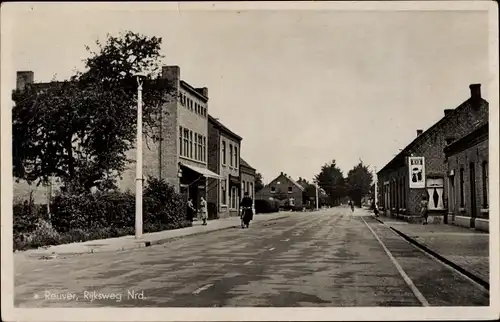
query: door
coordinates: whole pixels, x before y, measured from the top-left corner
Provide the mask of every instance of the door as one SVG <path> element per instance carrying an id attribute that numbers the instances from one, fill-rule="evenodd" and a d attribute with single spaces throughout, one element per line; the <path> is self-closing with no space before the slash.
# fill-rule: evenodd
<path id="1" fill-rule="evenodd" d="M 476 201 L 476 188 L 475 171 L 475 167 L 474 163 L 470 163 L 470 181 L 469 179 L 470 185 L 470 202 L 471 206 L 470 215 L 471 213 L 470 226 L 471 228 L 475 228 L 475 219 L 477 215 L 476 210 L 477 212 Z"/>

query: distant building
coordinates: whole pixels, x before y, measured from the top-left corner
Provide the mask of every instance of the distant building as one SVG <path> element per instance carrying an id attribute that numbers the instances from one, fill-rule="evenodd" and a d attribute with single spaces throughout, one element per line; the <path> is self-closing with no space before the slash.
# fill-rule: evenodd
<path id="1" fill-rule="evenodd" d="M 445 154 L 443 150 L 445 146 L 479 127 L 488 120 L 488 102 L 481 98 L 480 84 L 472 84 L 470 88 L 471 97 L 455 109 L 445 109 L 443 118 L 425 131 L 417 130 L 417 137 L 378 172 L 379 194 L 378 199 L 379 205 L 386 215 L 418 215 L 420 202 L 424 196 L 429 199 L 430 222 L 446 220 L 446 202 L 447 194 L 445 190 L 445 180 L 448 168 L 445 159 Z"/>
<path id="2" fill-rule="evenodd" d="M 454 224 L 470 228 L 475 228 L 480 230 L 489 231 L 489 171 L 488 122 L 480 127 L 445 147 L 447 168 L 448 218 L 448 223 Z"/>
<path id="3" fill-rule="evenodd" d="M 230 130 L 215 118 L 210 115 L 208 117 L 208 131 L 209 135 L 208 144 L 209 153 L 208 162 L 208 166 L 210 170 L 219 174 L 221 181 L 215 178 L 209 180 L 209 185 L 208 202 L 210 206 L 209 216 L 214 217 L 220 217 L 237 216 L 239 207 L 241 182 L 240 177 L 240 146 L 242 138 Z"/>
<path id="4" fill-rule="evenodd" d="M 304 188 L 290 177 L 285 174 L 282 171 L 281 174 L 262 189 L 256 193 L 256 199 L 265 200 L 276 200 L 280 202 L 280 207 L 286 209 L 303 210 L 303 196 Z"/>
<path id="5" fill-rule="evenodd" d="M 240 170 L 241 186 L 242 198 L 247 192 L 249 195 L 253 200 L 255 206 L 255 187 L 256 169 L 250 166 L 246 161 L 241 158 L 240 159 Z"/>

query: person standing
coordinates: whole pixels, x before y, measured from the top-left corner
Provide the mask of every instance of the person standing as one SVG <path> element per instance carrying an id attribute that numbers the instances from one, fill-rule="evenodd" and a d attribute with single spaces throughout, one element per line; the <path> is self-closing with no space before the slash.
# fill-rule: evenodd
<path id="1" fill-rule="evenodd" d="M 196 212 L 196 210 L 193 204 L 193 202 L 192 198 L 190 198 L 188 199 L 187 210 L 187 220 L 192 224 L 194 220 L 194 216 Z"/>
<path id="2" fill-rule="evenodd" d="M 354 203 L 351 199 L 350 202 L 351 211 L 354 212 Z"/>
<path id="3" fill-rule="evenodd" d="M 201 208 L 201 218 L 203 222 L 203 225 L 207 225 L 208 215 L 207 207 L 207 203 L 205 199 L 202 196 L 201 198 L 200 206 Z"/>
<path id="4" fill-rule="evenodd" d="M 429 224 L 428 223 L 428 201 L 426 196 L 423 196 L 422 200 L 420 203 L 421 210 L 421 214 L 423 221 L 423 225 Z"/>

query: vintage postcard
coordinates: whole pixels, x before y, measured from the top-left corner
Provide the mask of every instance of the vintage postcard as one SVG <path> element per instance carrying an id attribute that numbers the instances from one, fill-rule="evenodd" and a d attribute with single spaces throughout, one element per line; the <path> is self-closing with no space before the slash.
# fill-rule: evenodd
<path id="1" fill-rule="evenodd" d="M 4 3 L 1 8 L 1 77 L 2 319 L 6 321 L 192 321 L 471 320 L 499 318 L 499 160 L 498 5 L 489 1 L 254 2 L 188 2 Z"/>

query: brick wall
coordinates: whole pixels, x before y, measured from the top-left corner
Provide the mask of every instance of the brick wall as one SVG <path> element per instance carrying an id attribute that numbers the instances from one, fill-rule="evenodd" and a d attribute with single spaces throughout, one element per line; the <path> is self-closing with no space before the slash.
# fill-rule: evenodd
<path id="1" fill-rule="evenodd" d="M 208 169 L 216 173 L 220 174 L 220 143 L 219 130 L 215 127 L 213 123 L 209 121 L 208 124 L 208 147 L 207 145 L 208 153 Z M 220 183 L 218 179 L 209 178 L 207 186 L 208 186 L 207 193 L 207 202 L 214 204 L 216 209 L 217 213 L 219 213 L 220 193 Z"/>
<path id="2" fill-rule="evenodd" d="M 408 151 L 406 151 L 407 155 L 421 156 L 425 157 L 425 167 L 426 177 L 434 176 L 439 177 L 446 178 L 447 165 L 445 161 L 444 147 L 445 148 L 447 139 L 459 139 L 479 126 L 488 120 L 488 102 L 479 98 L 475 99 L 471 98 L 453 111 L 447 110 L 447 116 L 427 131 L 423 133 Z M 419 214 L 419 204 L 423 196 L 427 196 L 427 189 L 409 189 L 408 184 L 408 173 L 407 157 L 403 161 L 391 168 L 385 169 L 378 173 L 378 180 L 382 189 L 384 181 L 391 181 L 394 179 L 405 180 L 406 206 L 406 213 L 413 215 Z M 386 209 L 391 208 L 395 208 L 396 204 L 392 203 L 386 204 L 381 188 L 379 198 L 379 204 Z M 447 200 L 447 192 L 445 187 L 443 196 L 445 201 Z M 399 208 L 395 210 L 399 213 Z"/>
<path id="3" fill-rule="evenodd" d="M 280 201 L 282 207 L 285 203 L 286 199 L 290 198 L 294 198 L 295 204 L 295 208 L 301 209 L 303 206 L 303 191 L 288 179 L 288 177 L 284 174 L 280 174 L 277 178 L 272 181 L 256 194 L 256 199 L 269 200 L 270 197 Z M 277 199 L 278 196 L 284 196 L 287 198 L 281 200 Z M 271 192 L 273 187 L 276 192 Z M 292 193 L 288 192 L 290 187 Z"/>
<path id="4" fill-rule="evenodd" d="M 453 180 L 453 185 L 448 181 L 446 185 L 450 187 L 449 206 L 448 213 L 457 216 L 472 216 L 473 212 L 472 205 L 472 198 L 475 198 L 475 217 L 482 218 L 489 218 L 487 210 L 488 206 L 484 204 L 483 197 L 483 162 L 489 162 L 488 140 L 486 139 L 466 149 L 448 157 L 447 167 L 449 172 L 453 170 L 454 174 L 453 179 L 450 178 L 447 180 Z M 475 192 L 473 195 L 471 187 L 470 164 L 474 163 L 474 173 Z M 461 205 L 460 174 L 460 169 L 463 169 L 463 205 Z M 489 202 L 489 197 L 487 201 Z"/>

